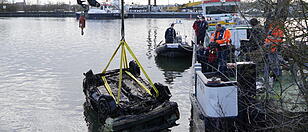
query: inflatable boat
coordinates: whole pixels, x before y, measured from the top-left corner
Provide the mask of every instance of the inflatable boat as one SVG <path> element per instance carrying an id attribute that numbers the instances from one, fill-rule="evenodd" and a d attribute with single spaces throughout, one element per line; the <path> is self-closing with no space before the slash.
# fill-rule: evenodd
<path id="1" fill-rule="evenodd" d="M 193 52 L 192 46 L 191 46 L 186 43 L 166 43 L 162 44 L 156 47 L 155 51 L 157 55 L 157 56 L 174 57 L 187 57 L 185 56 L 191 57 Z"/>
<path id="2" fill-rule="evenodd" d="M 172 57 L 192 57 L 193 51 L 193 47 L 186 42 L 184 41 L 182 41 L 182 39 L 181 35 L 177 35 L 174 39 L 173 43 L 166 43 L 160 44 L 155 47 L 155 51 L 157 55 L 157 56 Z"/>

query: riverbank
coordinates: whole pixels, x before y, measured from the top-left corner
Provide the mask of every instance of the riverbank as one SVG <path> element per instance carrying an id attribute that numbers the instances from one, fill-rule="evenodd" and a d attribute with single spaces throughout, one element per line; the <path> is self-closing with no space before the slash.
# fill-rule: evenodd
<path id="1" fill-rule="evenodd" d="M 201 13 L 195 12 L 129 12 L 125 14 L 126 19 L 127 18 L 195 18 L 199 15 L 203 15 Z M 0 12 L 0 17 L 75 17 L 79 18 L 79 14 L 75 15 L 77 14 L 74 12 L 2 12 L 1 14 Z M 120 14 L 118 13 L 107 13 L 105 14 L 88 14 L 88 18 L 91 19 L 115 19 L 119 18 L 120 20 Z"/>
<path id="2" fill-rule="evenodd" d="M 0 17 L 74 17 L 76 16 L 75 12 L 1 12 L 0 15 Z"/>

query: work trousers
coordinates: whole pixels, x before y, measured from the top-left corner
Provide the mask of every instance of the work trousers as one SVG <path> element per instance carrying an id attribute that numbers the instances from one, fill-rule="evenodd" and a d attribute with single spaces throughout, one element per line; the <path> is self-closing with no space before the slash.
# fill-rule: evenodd
<path id="1" fill-rule="evenodd" d="M 270 74 L 271 70 L 277 78 L 279 76 L 282 74 L 282 68 L 281 70 L 280 65 L 279 54 L 276 52 L 270 52 L 272 53 L 267 53 L 265 57 L 264 73 L 265 82 L 266 81 L 268 81 Z"/>
<path id="2" fill-rule="evenodd" d="M 228 73 L 227 72 L 227 61 L 229 53 L 229 51 L 227 47 L 227 46 L 224 48 L 222 48 L 218 50 L 218 70 L 224 74 Z"/>
<path id="3" fill-rule="evenodd" d="M 204 42 L 205 34 L 201 34 L 197 36 L 197 44 L 200 45 L 204 45 Z"/>

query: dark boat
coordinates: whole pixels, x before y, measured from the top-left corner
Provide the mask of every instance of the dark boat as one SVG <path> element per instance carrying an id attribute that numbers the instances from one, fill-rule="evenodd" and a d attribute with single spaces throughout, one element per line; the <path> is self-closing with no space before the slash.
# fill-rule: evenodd
<path id="1" fill-rule="evenodd" d="M 158 45 L 155 49 L 155 53 L 156 51 L 157 56 L 174 57 L 192 57 L 193 51 L 193 47 L 186 42 L 182 42 L 182 38 L 179 36 L 177 36 L 174 42 L 175 43 L 164 43 L 160 45 Z"/>
<path id="2" fill-rule="evenodd" d="M 109 131 L 154 131 L 163 130 L 171 127 L 177 125 L 175 121 L 179 119 L 179 112 L 177 103 L 169 101 L 171 94 L 167 86 L 157 83 L 153 84 L 157 88 L 157 93 L 148 81 L 143 80 L 140 76 L 140 69 L 134 60 L 129 63 L 129 68 L 123 68 L 121 94 L 119 102 L 115 99 L 118 95 L 118 88 L 120 69 L 111 70 L 104 73 L 94 74 L 91 70 L 84 74 L 85 78 L 83 82 L 83 91 L 86 97 L 86 102 L 90 108 L 94 110 L 98 115 L 99 120 L 104 124 L 104 130 Z M 144 88 L 139 84 L 144 84 Z M 145 87 L 150 88 L 146 91 Z M 152 96 L 158 94 L 158 96 Z"/>

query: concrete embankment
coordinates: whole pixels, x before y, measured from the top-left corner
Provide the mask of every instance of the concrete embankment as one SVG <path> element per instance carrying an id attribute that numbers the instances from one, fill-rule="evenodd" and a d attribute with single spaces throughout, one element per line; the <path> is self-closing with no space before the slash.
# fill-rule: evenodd
<path id="1" fill-rule="evenodd" d="M 1 12 L 0 15 L 0 17 L 76 17 L 75 12 Z"/>
<path id="2" fill-rule="evenodd" d="M 147 12 L 139 13 L 129 12 L 128 14 L 127 12 L 127 17 L 130 18 L 195 18 L 199 15 L 203 15 L 201 13 L 195 12 Z"/>
<path id="3" fill-rule="evenodd" d="M 195 12 L 140 12 L 127 12 L 129 13 L 125 13 L 125 18 L 195 18 L 199 15 L 201 15 L 201 13 Z M 77 13 L 73 12 L 1 12 L 0 15 L 0 17 L 77 17 L 77 18 L 80 16 L 75 14 Z M 120 19 L 121 18 L 119 13 L 107 13 L 105 14 L 88 14 L 88 18 L 91 19 L 118 19 L 116 18 Z"/>

